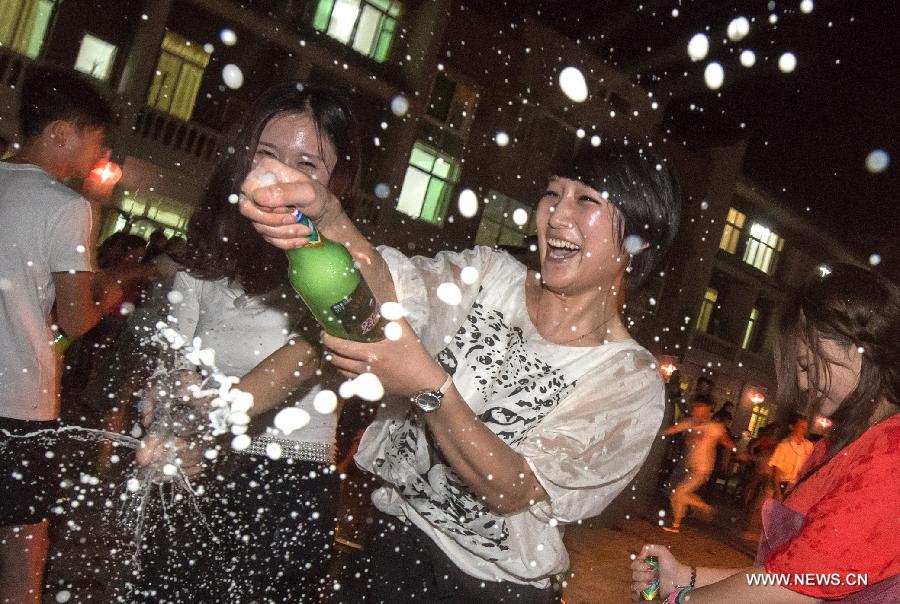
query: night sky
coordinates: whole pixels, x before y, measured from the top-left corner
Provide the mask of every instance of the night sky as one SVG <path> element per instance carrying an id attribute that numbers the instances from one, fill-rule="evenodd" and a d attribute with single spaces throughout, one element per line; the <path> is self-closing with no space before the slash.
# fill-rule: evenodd
<path id="1" fill-rule="evenodd" d="M 745 137 L 749 142 L 744 174 L 823 227 L 864 256 L 880 254 L 878 270 L 900 282 L 900 246 L 897 235 L 900 218 L 897 195 L 900 190 L 900 41 L 900 19 L 895 1 L 870 2 L 813 0 L 811 13 L 800 11 L 800 1 L 702 2 L 524 0 L 542 21 L 589 47 L 659 97 L 670 99 L 666 124 L 675 139 L 699 145 L 729 143 Z M 692 62 L 687 53 L 688 40 L 701 31 L 710 39 L 710 54 L 701 62 Z M 708 61 L 719 61 L 725 69 L 724 86 L 714 93 L 705 85 L 703 73 Z M 731 19 L 741 15 L 751 20 L 749 36 L 738 42 L 727 41 L 726 30 Z M 892 161 L 885 171 L 873 174 L 866 170 L 866 156 L 875 149 L 886 149 Z M 796 54 L 797 69 L 788 75 L 778 70 L 778 58 L 786 51 Z M 745 48 L 756 52 L 756 64 L 750 69 L 741 66 L 737 56 Z M 769 15 L 778 15 L 777 23 L 770 23 Z"/>

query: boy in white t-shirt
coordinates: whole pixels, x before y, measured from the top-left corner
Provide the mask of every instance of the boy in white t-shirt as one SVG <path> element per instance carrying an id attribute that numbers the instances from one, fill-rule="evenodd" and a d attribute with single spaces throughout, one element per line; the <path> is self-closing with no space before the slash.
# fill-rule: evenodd
<path id="1" fill-rule="evenodd" d="M 61 183 L 70 178 L 85 178 L 105 152 L 103 141 L 113 117 L 108 103 L 87 82 L 74 74 L 32 67 L 23 85 L 20 114 L 21 148 L 11 160 L 0 164 L 0 236 L 4 250 L 0 257 L 0 602 L 39 602 L 41 577 L 47 549 L 47 512 L 54 499 L 48 487 L 59 480 L 46 439 L 12 437 L 58 425 L 60 407 L 58 395 L 58 356 L 53 342 L 60 333 L 76 338 L 89 330 L 101 316 L 101 306 L 93 301 L 94 275 L 91 206 L 84 198 Z"/>
<path id="2" fill-rule="evenodd" d="M 808 419 L 802 416 L 795 416 L 789 425 L 790 434 L 777 445 L 768 463 L 772 473 L 774 497 L 782 502 L 787 492 L 796 482 L 800 471 L 813 450 L 814 446 L 812 442 L 806 438 L 808 427 Z"/>

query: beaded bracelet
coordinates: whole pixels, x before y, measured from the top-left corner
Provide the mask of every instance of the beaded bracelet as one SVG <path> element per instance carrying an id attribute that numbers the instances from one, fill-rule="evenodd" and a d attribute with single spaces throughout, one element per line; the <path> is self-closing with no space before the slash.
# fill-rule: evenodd
<path id="1" fill-rule="evenodd" d="M 694 589 L 688 585 L 684 587 L 679 587 L 669 593 L 664 603 L 665 604 L 686 604 L 685 596 Z"/>
<path id="2" fill-rule="evenodd" d="M 664 604 L 684 604 L 685 601 L 684 596 L 695 588 L 697 572 L 697 567 L 691 567 L 691 576 L 689 585 L 685 586 L 678 586 L 671 592 L 666 597 Z"/>

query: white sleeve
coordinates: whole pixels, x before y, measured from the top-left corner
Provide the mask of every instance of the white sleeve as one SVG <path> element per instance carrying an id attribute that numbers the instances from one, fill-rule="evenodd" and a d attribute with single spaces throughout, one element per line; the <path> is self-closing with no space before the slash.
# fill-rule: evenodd
<path id="1" fill-rule="evenodd" d="M 200 305 L 202 285 L 203 281 L 192 277 L 186 271 L 179 271 L 175 277 L 172 290 L 181 293 L 181 302 L 171 305 L 169 314 L 178 321 L 173 327 L 190 342 L 195 335 L 200 316 Z"/>
<path id="2" fill-rule="evenodd" d="M 49 239 L 49 267 L 51 272 L 66 272 L 70 271 L 87 272 L 95 272 L 93 257 L 94 244 L 92 240 L 92 213 L 90 203 L 83 199 L 76 202 L 65 204 L 53 217 L 48 235 Z"/>
<path id="3" fill-rule="evenodd" d="M 652 356 L 644 350 L 630 350 L 617 354 L 611 363 L 579 381 L 574 391 L 535 428 L 517 450 L 523 455 L 549 497 L 531 506 L 530 511 L 541 520 L 568 523 L 597 515 L 618 495 L 637 473 L 646 457 L 661 425 L 664 411 L 664 386 Z"/>
<path id="4" fill-rule="evenodd" d="M 455 334 L 468 313 L 484 281 L 490 278 L 492 270 L 498 265 L 501 252 L 482 246 L 460 252 L 443 251 L 432 258 L 419 256 L 407 257 L 396 249 L 382 245 L 377 249 L 389 267 L 399 301 L 405 309 L 407 320 L 428 351 L 436 355 L 446 344 L 444 338 Z M 468 284 L 462 280 L 462 269 L 466 269 Z M 458 294 L 458 304 L 453 298 Z"/>

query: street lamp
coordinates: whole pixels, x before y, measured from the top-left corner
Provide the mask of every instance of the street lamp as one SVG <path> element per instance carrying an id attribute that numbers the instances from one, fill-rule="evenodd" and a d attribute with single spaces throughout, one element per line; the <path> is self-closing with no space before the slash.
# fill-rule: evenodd
<path id="1" fill-rule="evenodd" d="M 660 364 L 659 368 L 661 372 L 665 377 L 667 382 L 675 372 L 677 368 L 675 364 L 670 362 Z"/>
<path id="2" fill-rule="evenodd" d="M 757 392 L 753 392 L 750 396 L 750 401 L 755 405 L 759 405 L 765 402 L 766 398 L 762 393 Z"/>

